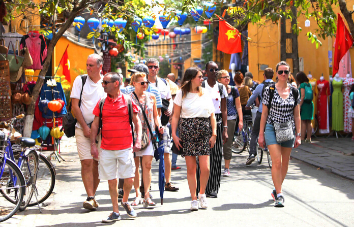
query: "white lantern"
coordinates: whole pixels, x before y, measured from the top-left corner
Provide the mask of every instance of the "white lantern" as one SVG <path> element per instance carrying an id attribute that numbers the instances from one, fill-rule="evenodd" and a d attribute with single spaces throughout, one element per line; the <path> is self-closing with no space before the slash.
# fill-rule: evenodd
<path id="1" fill-rule="evenodd" d="M 310 27 L 310 20 L 308 18 L 305 22 L 305 27 Z"/>

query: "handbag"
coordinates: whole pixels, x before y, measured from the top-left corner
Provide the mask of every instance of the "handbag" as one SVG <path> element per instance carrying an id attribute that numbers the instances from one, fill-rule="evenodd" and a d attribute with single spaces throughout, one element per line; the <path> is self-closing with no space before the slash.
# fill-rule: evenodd
<path id="1" fill-rule="evenodd" d="M 183 143 L 180 139 L 180 143 L 182 147 L 182 148 L 178 149 L 174 142 L 173 143 L 172 148 L 171 148 L 173 153 L 177 155 L 181 155 L 184 154 L 183 150 Z"/>
<path id="2" fill-rule="evenodd" d="M 17 72 L 22 65 L 24 58 L 16 55 L 16 51 L 12 42 L 10 40 L 8 47 L 9 49 L 11 43 L 14 53 L 15 54 L 8 54 L 8 51 L 5 56 L 2 54 L 9 62 L 10 73 L 11 72 Z"/>
<path id="3" fill-rule="evenodd" d="M 6 47 L 3 39 L 1 40 L 0 49 L 0 54 L 6 54 L 8 52 L 8 48 Z"/>
<path id="4" fill-rule="evenodd" d="M 295 139 L 294 138 L 294 133 L 292 123 L 292 121 L 287 121 L 289 122 L 279 123 L 274 122 L 275 133 L 276 137 L 276 141 L 279 143 L 291 140 Z"/>

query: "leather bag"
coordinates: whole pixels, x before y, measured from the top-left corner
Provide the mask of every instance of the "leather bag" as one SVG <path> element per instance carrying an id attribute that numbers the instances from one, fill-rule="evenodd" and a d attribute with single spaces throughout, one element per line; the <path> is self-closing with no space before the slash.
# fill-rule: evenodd
<path id="1" fill-rule="evenodd" d="M 18 72 L 23 63 L 24 57 L 21 57 L 16 55 L 16 51 L 14 47 L 14 46 L 10 40 L 8 48 L 9 48 L 11 43 L 14 54 L 8 54 L 8 52 L 7 51 L 6 55 L 2 54 L 5 58 L 5 59 L 9 61 L 9 64 L 10 72 Z"/>

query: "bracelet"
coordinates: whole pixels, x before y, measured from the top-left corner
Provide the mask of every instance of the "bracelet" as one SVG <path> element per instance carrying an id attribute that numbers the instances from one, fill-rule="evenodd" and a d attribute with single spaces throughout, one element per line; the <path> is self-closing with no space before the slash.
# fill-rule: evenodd
<path id="1" fill-rule="evenodd" d="M 228 126 L 223 126 L 224 128 L 228 128 Z"/>
<path id="2" fill-rule="evenodd" d="M 213 134 L 211 135 L 217 137 L 217 135 L 215 134 Z"/>

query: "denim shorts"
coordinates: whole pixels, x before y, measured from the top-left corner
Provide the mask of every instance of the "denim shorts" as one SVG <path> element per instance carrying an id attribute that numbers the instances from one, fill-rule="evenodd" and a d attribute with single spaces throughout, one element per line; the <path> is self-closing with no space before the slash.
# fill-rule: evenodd
<path id="1" fill-rule="evenodd" d="M 291 140 L 287 141 L 286 141 L 279 143 L 276 141 L 275 130 L 273 125 L 267 123 L 266 126 L 264 135 L 267 147 L 269 145 L 277 144 L 281 146 L 282 147 L 292 148 L 294 144 L 295 140 L 295 138 Z"/>

